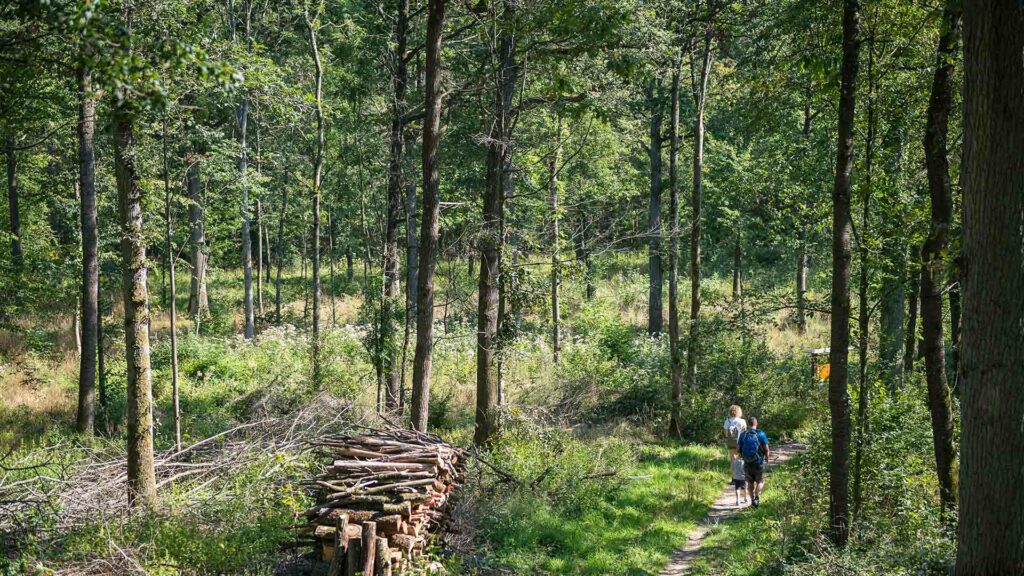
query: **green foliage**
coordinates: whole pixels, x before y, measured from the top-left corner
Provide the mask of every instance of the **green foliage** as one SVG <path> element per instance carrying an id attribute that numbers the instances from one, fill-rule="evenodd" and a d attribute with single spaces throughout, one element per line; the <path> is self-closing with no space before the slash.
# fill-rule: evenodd
<path id="1" fill-rule="evenodd" d="M 498 474 L 481 464 L 469 475 L 479 479 L 465 489 L 457 516 L 470 513 L 483 545 L 479 553 L 452 563 L 453 572 L 471 574 L 476 570 L 503 569 L 518 573 L 618 575 L 656 572 L 705 512 L 719 485 L 723 457 L 718 450 L 692 446 L 639 446 L 622 439 L 576 437 L 567 432 L 552 430 L 520 419 L 513 422 L 485 457 L 504 473 Z"/>

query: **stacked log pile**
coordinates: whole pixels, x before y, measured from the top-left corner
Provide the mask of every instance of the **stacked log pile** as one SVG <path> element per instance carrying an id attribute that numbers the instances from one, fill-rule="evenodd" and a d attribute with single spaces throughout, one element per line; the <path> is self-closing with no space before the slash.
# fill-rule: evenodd
<path id="1" fill-rule="evenodd" d="M 362 435 L 322 438 L 313 443 L 333 457 L 333 463 L 313 481 L 318 504 L 306 511 L 308 523 L 301 530 L 313 538 L 315 552 L 322 561 L 330 563 L 328 576 L 387 575 L 404 571 L 416 557 L 422 554 L 430 536 L 444 530 L 444 509 L 463 472 L 463 451 L 433 436 L 412 431 L 393 430 Z"/>

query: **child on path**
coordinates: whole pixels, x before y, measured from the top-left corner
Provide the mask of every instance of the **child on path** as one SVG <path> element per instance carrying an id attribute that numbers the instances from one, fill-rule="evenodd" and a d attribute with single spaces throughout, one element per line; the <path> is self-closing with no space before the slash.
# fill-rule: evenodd
<path id="1" fill-rule="evenodd" d="M 743 503 L 747 503 L 747 495 L 745 490 L 746 480 L 744 469 L 744 461 L 738 457 L 734 457 L 731 463 L 732 477 L 732 484 L 734 487 L 736 499 L 736 507 L 740 506 L 740 495 L 743 494 Z"/>

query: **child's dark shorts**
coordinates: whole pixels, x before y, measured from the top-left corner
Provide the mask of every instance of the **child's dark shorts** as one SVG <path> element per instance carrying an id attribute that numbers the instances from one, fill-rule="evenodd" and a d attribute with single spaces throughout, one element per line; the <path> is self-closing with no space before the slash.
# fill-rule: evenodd
<path id="1" fill-rule="evenodd" d="M 745 488 L 746 480 L 744 479 L 734 479 L 733 478 L 732 483 L 735 489 L 740 490 L 744 489 Z"/>
<path id="2" fill-rule="evenodd" d="M 764 466 L 750 463 L 744 463 L 744 472 L 748 481 L 759 483 L 763 481 Z"/>

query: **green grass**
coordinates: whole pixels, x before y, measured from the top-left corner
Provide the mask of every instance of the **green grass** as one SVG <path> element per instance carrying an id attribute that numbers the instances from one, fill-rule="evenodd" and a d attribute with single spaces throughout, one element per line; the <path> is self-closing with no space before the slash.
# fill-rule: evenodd
<path id="1" fill-rule="evenodd" d="M 722 449 L 697 445 L 646 445 L 641 448 L 639 459 L 623 472 L 624 483 L 601 498 L 586 502 L 574 509 L 563 509 L 534 495 L 515 499 L 510 504 L 506 521 L 489 535 L 497 563 L 521 574 L 656 575 L 666 563 L 674 550 L 685 542 L 688 534 L 706 514 L 725 477 L 725 458 Z"/>
<path id="2" fill-rule="evenodd" d="M 799 527 L 806 523 L 800 516 L 800 506 L 794 506 L 795 474 L 799 473 L 801 454 L 789 462 L 773 470 L 766 480 L 766 485 L 759 509 L 747 508 L 729 521 L 716 525 L 710 529 L 704 539 L 700 555 L 694 564 L 692 575 L 715 575 L 746 576 L 777 573 L 784 560 L 802 555 L 801 546 L 807 543 L 797 536 Z"/>

